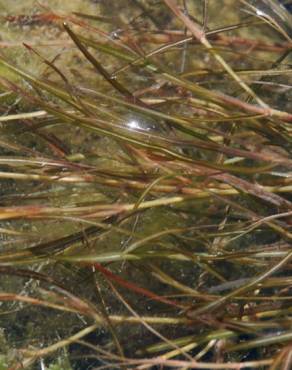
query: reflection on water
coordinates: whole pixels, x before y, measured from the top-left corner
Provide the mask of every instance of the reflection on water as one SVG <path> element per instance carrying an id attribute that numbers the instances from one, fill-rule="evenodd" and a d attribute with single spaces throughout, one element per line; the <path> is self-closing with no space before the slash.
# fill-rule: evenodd
<path id="1" fill-rule="evenodd" d="M 124 123 L 124 125 L 128 128 L 133 131 L 138 130 L 150 132 L 152 131 L 156 132 L 160 130 L 159 124 L 154 120 L 137 113 L 135 114 L 130 114 L 126 115 Z"/>
<path id="2" fill-rule="evenodd" d="M 255 9 L 256 14 L 260 17 L 267 18 L 267 20 L 273 23 L 276 27 L 284 30 L 288 37 L 292 37 L 292 16 L 289 11 L 291 9 L 292 5 L 284 1 L 280 2 L 276 0 L 255 0 L 250 2 Z"/>

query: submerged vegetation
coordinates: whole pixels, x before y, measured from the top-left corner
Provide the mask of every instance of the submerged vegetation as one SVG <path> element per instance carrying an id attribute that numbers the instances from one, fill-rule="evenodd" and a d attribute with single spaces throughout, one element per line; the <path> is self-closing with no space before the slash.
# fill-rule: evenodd
<path id="1" fill-rule="evenodd" d="M 291 178 L 291 81 L 292 16 L 278 1 L 136 0 L 70 2 L 70 8 L 61 8 L 58 1 L 48 1 L 46 5 L 29 0 L 21 2 L 23 9 L 3 5 L 0 74 L 1 103 L 0 172 L 1 184 L 0 227 L 0 368 L 19 369 L 228 369 L 251 368 L 281 370 L 292 368 L 291 300 L 292 235 Z"/>

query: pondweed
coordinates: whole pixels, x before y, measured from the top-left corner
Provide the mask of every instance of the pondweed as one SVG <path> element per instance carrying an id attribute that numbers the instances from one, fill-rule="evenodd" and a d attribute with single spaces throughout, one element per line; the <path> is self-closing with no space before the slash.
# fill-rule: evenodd
<path id="1" fill-rule="evenodd" d="M 1 184 L 0 229 L 1 316 L 0 349 L 3 360 L 11 370 L 26 368 L 83 369 L 97 368 L 122 369 L 170 368 L 227 369 L 250 368 L 288 369 L 291 365 L 291 202 L 291 52 L 290 13 L 276 1 L 163 1 L 123 0 L 118 2 L 102 0 L 73 3 L 71 10 L 61 8 L 58 1 L 48 1 L 48 6 L 32 3 L 37 9 L 27 8 L 18 13 L 7 5 L 0 61 L 1 106 L 0 171 Z"/>

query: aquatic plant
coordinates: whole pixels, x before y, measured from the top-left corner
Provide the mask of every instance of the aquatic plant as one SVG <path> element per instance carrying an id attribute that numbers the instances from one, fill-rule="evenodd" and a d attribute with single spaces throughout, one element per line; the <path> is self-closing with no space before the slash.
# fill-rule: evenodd
<path id="1" fill-rule="evenodd" d="M 161 1 L 124 0 L 91 2 L 75 11 L 61 10 L 55 5 L 39 7 L 34 14 L 5 14 L 6 27 L 14 32 L 23 31 L 21 42 L 3 41 L 0 59 L 1 115 L 0 163 L 1 193 L 1 249 L 0 253 L 1 305 L 0 359 L 12 370 L 27 368 L 74 369 L 98 368 L 121 369 L 171 368 L 227 369 L 250 368 L 288 369 L 291 364 L 291 189 L 291 36 L 290 13 L 276 1 L 236 1 Z"/>

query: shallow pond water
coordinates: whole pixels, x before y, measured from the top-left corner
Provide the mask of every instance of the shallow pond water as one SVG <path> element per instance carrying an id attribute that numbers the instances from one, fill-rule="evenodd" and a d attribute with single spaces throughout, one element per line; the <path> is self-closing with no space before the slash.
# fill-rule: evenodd
<path id="1" fill-rule="evenodd" d="M 246 1 L 238 8 L 238 1 L 182 1 L 183 12 L 179 21 L 163 1 L 48 0 L 43 6 L 34 0 L 0 1 L 2 18 L 0 44 L 3 49 L 0 66 L 1 81 L 0 164 L 1 179 L 0 200 L 0 309 L 0 367 L 61 370 L 83 370 L 95 368 L 135 368 L 141 363 L 127 363 L 126 359 L 171 359 L 217 363 L 268 360 L 285 348 L 275 340 L 272 347 L 255 347 L 249 342 L 273 333 L 285 334 L 288 329 L 285 319 L 264 318 L 270 313 L 289 310 L 289 271 L 284 269 L 249 289 L 244 286 L 286 256 L 289 247 L 290 203 L 291 98 L 290 13 L 274 1 Z M 187 15 L 206 32 L 213 47 L 209 49 L 195 40 L 181 21 Z M 282 31 L 266 23 L 273 18 Z M 223 297 L 242 287 L 247 288 L 229 297 Z M 238 344 L 239 350 L 228 350 Z M 267 104 L 275 110 L 267 112 Z M 220 57 L 230 66 L 228 70 Z M 166 370 L 169 364 L 160 363 Z"/>

